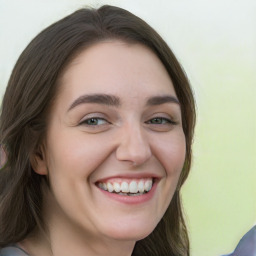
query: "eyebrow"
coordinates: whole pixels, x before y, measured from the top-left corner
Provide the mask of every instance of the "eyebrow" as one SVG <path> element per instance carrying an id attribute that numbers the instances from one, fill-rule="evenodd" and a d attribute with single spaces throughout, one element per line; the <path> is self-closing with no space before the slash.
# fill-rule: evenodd
<path id="1" fill-rule="evenodd" d="M 117 107 L 120 106 L 120 101 L 118 97 L 112 95 L 102 94 L 92 94 L 88 95 L 83 95 L 76 99 L 71 105 L 68 110 L 69 111 L 77 106 L 81 104 L 90 103 L 103 104 L 101 105 L 113 106 Z"/>
<path id="2" fill-rule="evenodd" d="M 118 107 L 121 105 L 120 100 L 119 98 L 113 95 L 103 94 L 90 94 L 88 95 L 83 95 L 76 99 L 71 105 L 68 110 L 69 111 L 79 105 L 87 103 L 92 103 L 105 105 L 109 106 Z M 162 96 L 157 96 L 151 97 L 147 100 L 146 105 L 149 106 L 154 106 L 163 104 L 168 103 L 175 103 L 179 105 L 181 105 L 180 104 L 177 98 L 171 95 L 164 95 Z"/>
<path id="3" fill-rule="evenodd" d="M 171 95 L 165 95 L 161 96 L 158 96 L 150 97 L 147 101 L 146 105 L 148 106 L 152 106 L 159 105 L 167 103 L 175 103 L 179 105 L 180 105 L 180 104 L 179 100 L 175 97 Z"/>

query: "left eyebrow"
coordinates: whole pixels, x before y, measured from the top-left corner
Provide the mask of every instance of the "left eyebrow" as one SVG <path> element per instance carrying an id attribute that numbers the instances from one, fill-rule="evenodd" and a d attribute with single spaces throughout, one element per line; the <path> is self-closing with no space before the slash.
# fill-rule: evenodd
<path id="1" fill-rule="evenodd" d="M 171 95 L 166 95 L 162 96 L 155 96 L 148 99 L 146 105 L 148 106 L 152 106 L 159 105 L 167 103 L 174 103 L 180 105 L 180 104 L 179 100 L 175 97 Z"/>

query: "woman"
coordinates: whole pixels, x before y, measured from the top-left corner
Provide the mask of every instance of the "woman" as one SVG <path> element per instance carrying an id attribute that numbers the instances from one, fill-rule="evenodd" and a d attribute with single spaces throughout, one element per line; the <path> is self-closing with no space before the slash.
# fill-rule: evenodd
<path id="1" fill-rule="evenodd" d="M 191 147 L 195 118 L 194 99 L 187 79 L 180 65 L 163 39 L 146 23 L 126 10 L 110 6 L 104 6 L 98 9 L 81 9 L 47 28 L 32 41 L 21 55 L 13 71 L 2 103 L 1 124 L 0 131 L 2 144 L 8 159 L 0 174 L 0 246 L 3 248 L 0 255 L 11 255 L 10 250 L 27 255 L 141 255 L 189 255 L 189 241 L 181 207 L 180 189 L 188 175 L 191 162 Z"/>

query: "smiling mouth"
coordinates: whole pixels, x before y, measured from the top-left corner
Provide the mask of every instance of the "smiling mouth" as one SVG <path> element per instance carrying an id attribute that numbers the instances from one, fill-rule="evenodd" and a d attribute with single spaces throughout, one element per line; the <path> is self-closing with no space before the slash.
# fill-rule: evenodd
<path id="1" fill-rule="evenodd" d="M 154 182 L 154 178 L 144 178 L 142 179 L 135 179 L 128 181 L 129 180 L 122 181 L 120 180 L 116 181 L 100 182 L 96 183 L 96 186 L 101 189 L 110 193 L 112 193 L 124 196 L 139 196 L 148 193 L 152 188 Z"/>

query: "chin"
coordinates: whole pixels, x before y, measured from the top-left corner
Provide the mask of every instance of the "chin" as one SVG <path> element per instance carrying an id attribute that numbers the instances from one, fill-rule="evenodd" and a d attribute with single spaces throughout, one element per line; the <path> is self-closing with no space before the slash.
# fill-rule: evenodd
<path id="1" fill-rule="evenodd" d="M 133 224 L 127 223 L 125 226 L 124 224 L 120 225 L 117 224 L 114 228 L 112 227 L 107 230 L 106 230 L 105 234 L 110 238 L 117 240 L 136 241 L 144 239 L 146 237 L 152 233 L 155 228 L 156 225 L 152 225 L 152 223 L 150 224 L 145 221 L 144 223 L 137 224 Z"/>

